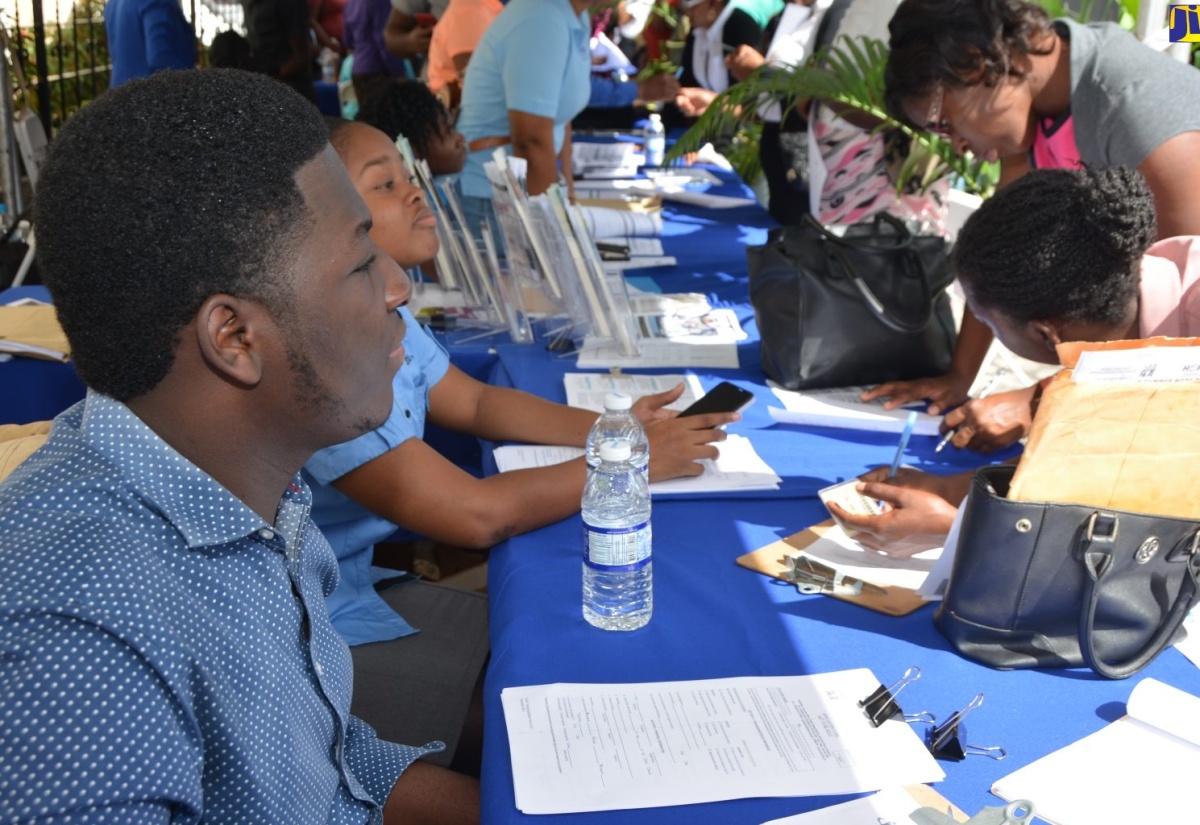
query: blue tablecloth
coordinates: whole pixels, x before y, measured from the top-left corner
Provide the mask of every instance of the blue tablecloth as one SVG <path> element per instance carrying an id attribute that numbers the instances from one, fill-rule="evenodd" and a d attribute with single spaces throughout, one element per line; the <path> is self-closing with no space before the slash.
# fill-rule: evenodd
<path id="1" fill-rule="evenodd" d="M 932 606 L 896 619 L 826 597 L 801 595 L 793 587 L 736 565 L 736 558 L 828 517 L 815 490 L 891 460 L 897 437 L 771 425 L 765 409 L 772 398 L 762 376 L 748 300 L 743 245 L 761 241 L 770 219 L 758 209 L 703 213 L 670 209 L 664 247 L 681 261 L 678 269 L 652 271 L 665 292 L 699 291 L 736 308 L 753 339 L 739 348 L 740 370 L 699 373 L 705 386 L 729 378 L 755 391 L 758 401 L 730 432 L 745 434 L 785 481 L 780 492 L 728 498 L 654 500 L 654 615 L 648 627 L 628 634 L 593 629 L 581 617 L 581 548 L 578 516 L 511 540 L 492 550 L 489 563 L 492 653 L 487 677 L 483 798 L 483 823 L 556 822 L 750 825 L 844 801 L 847 797 L 754 799 L 690 806 L 568 816 L 526 817 L 515 808 L 508 740 L 499 695 L 504 687 L 559 682 L 621 683 L 760 675 L 806 674 L 865 667 L 889 685 L 911 666 L 920 666 L 923 676 L 900 696 L 905 711 L 929 710 L 943 720 L 982 691 L 986 699 L 965 724 L 970 744 L 1003 746 L 1010 755 L 1000 762 L 977 756 L 960 763 L 942 763 L 948 778 L 935 788 L 970 813 L 998 802 L 988 791 L 994 780 L 1119 718 L 1136 680 L 1148 675 L 1200 695 L 1200 670 L 1171 649 L 1139 676 L 1125 682 L 1107 682 L 1086 671 L 997 671 L 968 662 L 952 650 L 931 623 Z M 555 359 L 537 347 L 502 345 L 492 380 L 563 400 L 562 373 L 573 368 L 573 359 Z M 983 464 L 984 456 L 951 450 L 934 455 L 934 438 L 913 438 L 904 460 L 937 473 Z"/>
<path id="2" fill-rule="evenodd" d="M 72 364 L 22 357 L 16 357 L 0 363 L 0 424 L 21 424 L 50 419 L 85 396 L 86 388 L 76 373 Z M 49 293 L 44 286 L 21 286 L 0 291 L 0 306 L 25 297 L 49 302 Z"/>

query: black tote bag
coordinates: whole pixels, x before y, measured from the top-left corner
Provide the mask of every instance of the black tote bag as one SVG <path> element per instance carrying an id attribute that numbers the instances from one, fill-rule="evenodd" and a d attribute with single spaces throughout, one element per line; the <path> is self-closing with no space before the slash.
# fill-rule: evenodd
<path id="1" fill-rule="evenodd" d="M 957 336 L 946 288 L 954 280 L 948 266 L 946 241 L 939 236 L 915 236 L 896 218 L 880 212 L 872 223 L 851 225 L 842 237 L 828 231 L 809 215 L 801 225 L 772 229 L 767 244 L 747 248 L 751 298 L 761 339 L 763 372 L 782 386 L 794 390 L 858 385 L 942 375 L 949 365 Z"/>
<path id="2" fill-rule="evenodd" d="M 1124 678 L 1136 673 L 1177 640 L 1184 618 L 1200 596 L 1200 520 L 1140 514 L 1081 505 L 1014 501 L 1005 498 L 1015 469 L 1012 465 L 978 469 L 967 500 L 951 574 L 942 603 L 933 615 L 936 626 L 964 656 L 997 668 L 1072 667 L 1086 665 L 1106 678 Z"/>

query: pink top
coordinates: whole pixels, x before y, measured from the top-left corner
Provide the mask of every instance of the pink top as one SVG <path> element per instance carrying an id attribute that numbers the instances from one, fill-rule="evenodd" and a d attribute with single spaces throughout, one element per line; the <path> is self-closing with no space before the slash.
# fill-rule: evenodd
<path id="1" fill-rule="evenodd" d="M 1140 289 L 1139 318 L 1140 333 L 1143 338 L 1155 336 L 1182 337 L 1200 336 L 1200 236 L 1181 236 L 1160 241 L 1150 247 L 1143 259 Z"/>
<path id="2" fill-rule="evenodd" d="M 434 28 L 428 56 L 428 87 L 435 93 L 457 78 L 452 58 L 467 53 L 472 53 L 489 25 L 503 11 L 503 4 L 498 0 L 452 0 Z"/>
<path id="3" fill-rule="evenodd" d="M 1034 168 L 1043 169 L 1079 169 L 1083 166 L 1075 139 L 1073 118 L 1069 113 L 1065 119 L 1057 122 L 1049 119 L 1040 121 L 1036 129 L 1034 142 L 1030 151 Z"/>

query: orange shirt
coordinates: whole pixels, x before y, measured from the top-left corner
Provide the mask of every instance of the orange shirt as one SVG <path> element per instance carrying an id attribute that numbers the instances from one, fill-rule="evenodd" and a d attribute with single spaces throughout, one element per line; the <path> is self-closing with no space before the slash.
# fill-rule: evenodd
<path id="1" fill-rule="evenodd" d="M 473 52 L 486 29 L 505 7 L 499 0 L 451 0 L 434 29 L 428 56 L 428 86 L 435 93 L 458 77 L 452 60 L 456 56 Z"/>

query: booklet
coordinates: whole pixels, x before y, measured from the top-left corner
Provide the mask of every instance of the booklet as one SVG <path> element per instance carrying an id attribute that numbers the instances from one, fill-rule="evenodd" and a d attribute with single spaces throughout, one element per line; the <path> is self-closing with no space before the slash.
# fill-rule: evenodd
<path id="1" fill-rule="evenodd" d="M 1196 796 L 1192 781 L 1200 772 L 1200 698 L 1150 678 L 1144 678 L 1134 689 L 1127 703 L 1127 716 L 996 781 L 991 791 L 1006 800 L 1030 799 L 1036 804 L 1038 817 L 1057 825 L 1127 825 L 1131 823 L 1179 823 L 1193 821 Z"/>

